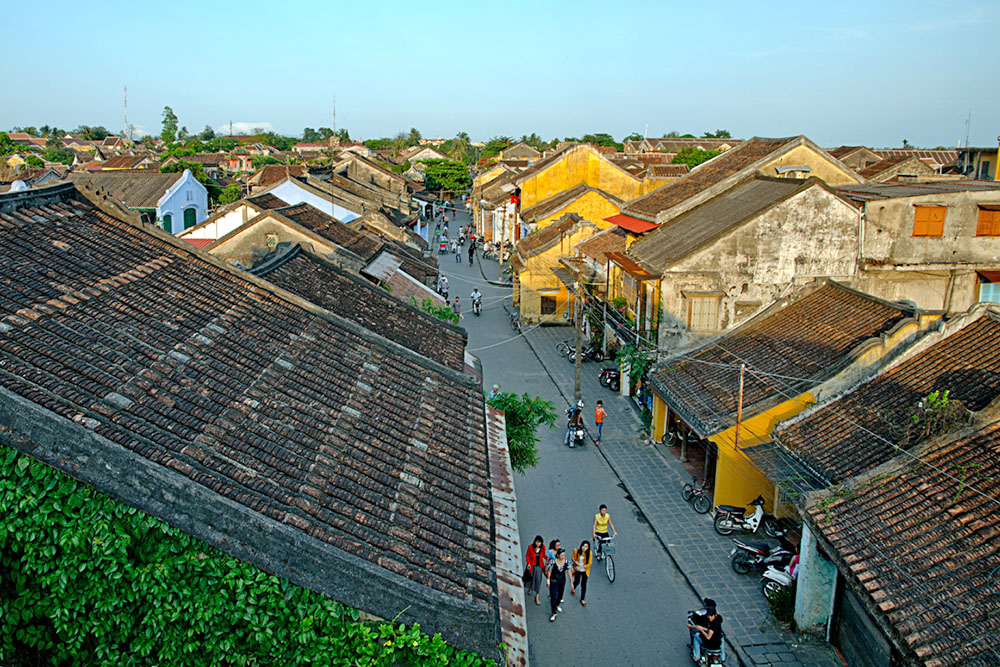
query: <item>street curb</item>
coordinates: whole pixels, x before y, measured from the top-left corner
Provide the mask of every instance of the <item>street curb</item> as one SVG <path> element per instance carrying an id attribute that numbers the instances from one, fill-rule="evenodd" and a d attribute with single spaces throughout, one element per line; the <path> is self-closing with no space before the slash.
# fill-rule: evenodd
<path id="1" fill-rule="evenodd" d="M 599 446 L 595 447 L 621 484 L 630 495 L 633 503 L 656 535 L 659 542 L 676 568 L 682 575 L 692 592 L 700 599 L 704 597 L 699 591 L 675 558 L 667 544 L 646 515 L 636 498 L 617 469 L 605 453 Z M 525 335 L 523 337 L 529 348 L 568 405 L 571 403 L 559 383 L 542 360 L 529 338 Z M 754 663 L 739 645 L 735 644 L 725 635 L 730 655 L 735 655 L 741 667 L 753 667 Z M 635 415 L 634 411 L 630 411 L 634 421 L 641 425 L 641 420 Z M 662 452 L 656 451 L 654 445 L 650 444 L 659 456 L 663 456 Z M 509 309 L 504 303 L 504 307 L 509 313 Z"/>
<path id="2" fill-rule="evenodd" d="M 513 286 L 509 283 L 503 282 L 498 280 L 494 280 L 486 277 L 482 266 L 482 262 L 481 258 L 476 258 L 478 259 L 477 263 L 479 267 L 480 272 L 484 280 L 489 284 L 498 287 L 510 287 Z"/>

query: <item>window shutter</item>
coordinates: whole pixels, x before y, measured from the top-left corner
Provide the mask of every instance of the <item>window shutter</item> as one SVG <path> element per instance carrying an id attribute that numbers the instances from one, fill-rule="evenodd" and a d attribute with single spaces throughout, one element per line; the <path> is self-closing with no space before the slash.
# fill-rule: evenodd
<path id="1" fill-rule="evenodd" d="M 913 236 L 934 237 L 943 237 L 943 227 L 947 209 L 943 206 L 915 206 Z"/>
<path id="2" fill-rule="evenodd" d="M 1000 210 L 990 210 L 981 208 L 978 212 L 977 229 L 976 236 L 1000 236 Z"/>
<path id="3" fill-rule="evenodd" d="M 711 297 L 694 297 L 690 299 L 689 324 L 689 330 L 698 332 L 715 331 L 718 323 L 718 299 Z"/>

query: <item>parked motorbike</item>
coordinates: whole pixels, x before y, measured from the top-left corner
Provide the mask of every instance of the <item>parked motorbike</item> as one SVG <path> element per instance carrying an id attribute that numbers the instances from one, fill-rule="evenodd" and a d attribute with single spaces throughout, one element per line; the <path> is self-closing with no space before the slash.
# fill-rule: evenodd
<path id="1" fill-rule="evenodd" d="M 604 356 L 600 348 L 591 343 L 581 349 L 581 357 L 582 361 L 603 361 Z M 567 353 L 567 357 L 571 364 L 576 362 L 576 351 L 574 347 Z"/>
<path id="2" fill-rule="evenodd" d="M 568 421 L 564 443 L 573 448 L 584 445 L 585 431 L 582 421 L 578 424 L 574 423 L 574 416 L 577 406 L 571 406 L 566 412 Z"/>
<path id="3" fill-rule="evenodd" d="M 620 369 L 616 367 L 601 368 L 599 378 L 600 384 L 610 389 L 614 392 L 620 391 Z"/>
<path id="4" fill-rule="evenodd" d="M 780 568 L 790 563 L 794 555 L 794 546 L 787 540 L 783 531 L 778 531 L 776 536 L 781 544 L 774 546 L 765 544 L 745 542 L 738 539 L 733 540 L 734 546 L 729 556 L 733 570 L 739 574 L 747 574 L 754 570 L 765 570 L 770 567 Z"/>
<path id="5" fill-rule="evenodd" d="M 481 297 L 480 297 L 473 300 L 473 311 L 478 317 L 481 313 L 482 307 L 482 301 Z"/>
<path id="6" fill-rule="evenodd" d="M 700 667 L 706 667 L 719 666 L 723 665 L 722 652 L 721 646 L 725 644 L 720 644 L 720 649 L 707 649 L 703 646 L 701 650 L 700 660 L 696 664 Z M 707 613 L 705 609 L 700 609 L 696 610 L 689 610 L 687 614 L 687 626 L 693 625 L 694 615 L 703 616 Z M 688 638 L 692 639 L 692 631 L 688 627 Z M 693 660 L 693 646 L 689 644 L 691 651 L 691 656 Z M 723 642 L 725 642 L 725 634 L 723 633 Z"/>
<path id="7" fill-rule="evenodd" d="M 794 586 L 795 582 L 795 567 L 790 563 L 780 568 L 773 566 L 769 566 L 762 575 L 760 581 L 762 593 L 766 599 L 770 599 L 776 594 L 785 589 Z"/>
<path id="8" fill-rule="evenodd" d="M 736 530 L 752 533 L 756 533 L 759 528 L 763 527 L 764 533 L 770 537 L 775 537 L 780 527 L 776 518 L 763 511 L 764 500 L 761 495 L 749 504 L 754 508 L 753 513 L 747 516 L 745 507 L 741 507 L 729 505 L 718 505 L 715 512 L 714 527 L 717 533 L 724 536 L 732 534 Z"/>

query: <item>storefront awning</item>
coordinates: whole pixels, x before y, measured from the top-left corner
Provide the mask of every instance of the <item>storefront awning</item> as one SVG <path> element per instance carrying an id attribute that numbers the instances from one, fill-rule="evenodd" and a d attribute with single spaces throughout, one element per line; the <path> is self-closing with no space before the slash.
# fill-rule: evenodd
<path id="1" fill-rule="evenodd" d="M 636 218 L 623 214 L 619 214 L 604 219 L 605 221 L 610 222 L 630 232 L 637 234 L 641 234 L 651 230 L 657 228 L 657 224 Z"/>
<path id="2" fill-rule="evenodd" d="M 616 252 L 607 253 L 608 260 L 634 277 L 640 280 L 658 279 L 661 274 L 652 273 L 641 266 L 632 259 L 622 253 Z"/>

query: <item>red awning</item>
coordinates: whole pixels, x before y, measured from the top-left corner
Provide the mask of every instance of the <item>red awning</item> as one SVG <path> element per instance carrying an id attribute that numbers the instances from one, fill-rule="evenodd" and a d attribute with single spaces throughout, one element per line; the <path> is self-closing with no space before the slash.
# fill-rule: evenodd
<path id="1" fill-rule="evenodd" d="M 632 233 L 641 234 L 659 227 L 656 223 L 649 222 L 623 214 L 619 214 L 603 219 L 606 221 L 615 224 Z"/>

